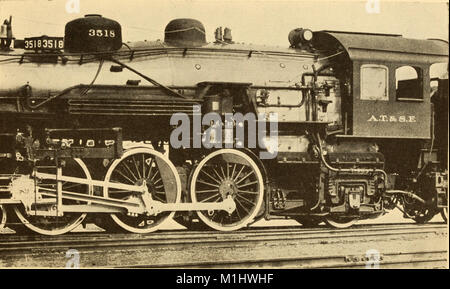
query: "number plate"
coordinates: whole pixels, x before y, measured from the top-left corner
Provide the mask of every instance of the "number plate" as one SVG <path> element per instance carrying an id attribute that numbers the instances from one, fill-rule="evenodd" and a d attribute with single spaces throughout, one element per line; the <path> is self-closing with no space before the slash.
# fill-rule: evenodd
<path id="1" fill-rule="evenodd" d="M 24 40 L 24 49 L 27 50 L 59 50 L 63 49 L 64 45 L 63 37 L 54 37 L 40 36 L 42 37 L 38 37 L 26 38 Z"/>

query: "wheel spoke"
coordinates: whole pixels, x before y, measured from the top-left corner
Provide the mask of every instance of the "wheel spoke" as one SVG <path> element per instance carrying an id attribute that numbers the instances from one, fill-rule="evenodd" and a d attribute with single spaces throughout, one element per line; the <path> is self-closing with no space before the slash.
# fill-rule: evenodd
<path id="1" fill-rule="evenodd" d="M 198 193 L 204 193 L 213 192 L 217 192 L 217 190 L 199 190 L 195 192 Z"/>
<path id="2" fill-rule="evenodd" d="M 154 178 L 158 175 L 159 171 L 159 169 L 153 176 L 150 180 L 150 182 L 153 181 Z"/>
<path id="3" fill-rule="evenodd" d="M 246 183 L 242 185 L 236 187 L 240 188 L 254 184 L 257 184 L 259 182 L 257 181 L 251 181 L 253 182 Z"/>
<path id="4" fill-rule="evenodd" d="M 153 197 L 157 200 L 161 202 L 165 203 L 165 201 L 159 197 L 155 195 L 152 195 L 152 197 Z"/>
<path id="5" fill-rule="evenodd" d="M 116 171 L 118 173 L 132 184 L 136 183 L 127 176 L 123 173 L 122 172 L 118 167 Z"/>
<path id="6" fill-rule="evenodd" d="M 121 162 L 121 163 L 128 171 L 133 177 L 135 180 L 139 180 L 138 179 L 127 165 L 125 161 Z M 133 180 L 132 182 L 134 183 Z"/>
<path id="7" fill-rule="evenodd" d="M 243 200 L 244 200 L 253 206 L 254 204 L 254 203 L 241 195 L 236 195 L 236 197 L 238 197 L 242 199 Z"/>
<path id="8" fill-rule="evenodd" d="M 236 190 L 241 193 L 245 193 L 255 195 L 259 195 L 259 193 L 258 192 L 250 191 L 240 190 Z"/>
<path id="9" fill-rule="evenodd" d="M 238 219 L 239 220 L 243 219 L 242 218 L 240 214 L 237 205 L 235 211 L 236 212 Z M 242 208 L 242 206 L 238 201 L 238 203 Z"/>
<path id="10" fill-rule="evenodd" d="M 202 180 L 198 179 L 197 182 L 200 183 L 214 187 L 219 188 L 219 185 L 214 184 L 207 182 L 206 182 Z"/>
<path id="11" fill-rule="evenodd" d="M 220 166 L 220 169 L 225 180 L 227 177 L 228 176 L 226 176 L 222 166 Z"/>
<path id="12" fill-rule="evenodd" d="M 153 166 L 152 167 L 153 163 L 153 158 L 151 158 L 151 160 L 149 164 L 149 171 L 147 177 L 147 179 L 150 178 Z"/>
<path id="13" fill-rule="evenodd" d="M 139 177 L 140 180 L 142 177 L 140 173 L 140 171 L 138 167 L 138 165 L 135 159 L 134 154 L 132 157 L 133 163 L 135 167 Z"/>
<path id="14" fill-rule="evenodd" d="M 231 179 L 234 179 L 234 175 L 236 167 L 236 163 L 234 163 L 233 166 L 232 174 L 231 175 Z"/>
<path id="15" fill-rule="evenodd" d="M 213 170 L 217 176 L 222 182 L 224 180 L 222 178 L 216 170 L 214 167 Z"/>
<path id="16" fill-rule="evenodd" d="M 220 184 L 220 181 L 219 181 L 213 177 L 208 173 L 206 171 L 202 170 L 203 171 L 199 171 L 205 174 L 210 178 L 219 184 Z"/>
<path id="17" fill-rule="evenodd" d="M 246 208 L 245 207 L 236 197 L 235 200 L 247 213 L 248 214 L 250 214 L 250 211 Z M 237 208 L 236 206 L 236 210 L 237 212 Z"/>
<path id="18" fill-rule="evenodd" d="M 236 181 L 245 167 L 245 166 L 244 164 L 236 176 L 233 180 Z"/>
<path id="19" fill-rule="evenodd" d="M 145 156 L 146 155 L 142 154 L 142 166 L 143 170 L 142 174 L 142 178 L 145 178 L 146 173 L 145 166 Z"/>
<path id="20" fill-rule="evenodd" d="M 205 202 L 214 198 L 215 197 L 219 197 L 220 199 L 220 194 L 218 193 L 216 194 L 215 194 L 207 198 L 200 201 L 201 202 Z"/>
<path id="21" fill-rule="evenodd" d="M 254 171 L 253 170 L 251 171 L 246 175 L 234 184 L 238 185 L 240 183 L 252 174 L 254 174 Z"/>

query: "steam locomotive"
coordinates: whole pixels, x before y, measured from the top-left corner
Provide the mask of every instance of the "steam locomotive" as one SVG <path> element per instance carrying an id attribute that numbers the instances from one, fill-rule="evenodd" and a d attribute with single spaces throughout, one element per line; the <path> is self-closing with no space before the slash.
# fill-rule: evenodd
<path id="1" fill-rule="evenodd" d="M 13 40 L 10 20 L 2 26 L 0 61 L 0 226 L 7 226 L 19 233 L 30 231 L 48 235 L 64 234 L 85 223 L 94 223 L 108 231 L 147 233 L 156 231 L 172 219 L 191 229 L 237 230 L 261 219 L 291 218 L 306 226 L 314 226 L 324 221 L 332 227 L 345 228 L 362 219 L 375 218 L 397 207 L 407 217 L 424 224 L 440 212 L 447 221 L 448 207 L 448 127 L 448 78 L 430 77 L 430 72 L 437 63 L 448 69 L 448 42 L 441 40 L 421 40 L 404 38 L 400 35 L 295 29 L 288 34 L 290 46 L 285 48 L 250 45 L 234 42 L 229 28 L 215 30 L 215 42 L 207 43 L 203 23 L 193 19 L 174 19 L 166 26 L 164 41 L 122 42 L 121 24 L 99 15 L 87 15 L 66 24 L 64 37 L 40 36 Z"/>

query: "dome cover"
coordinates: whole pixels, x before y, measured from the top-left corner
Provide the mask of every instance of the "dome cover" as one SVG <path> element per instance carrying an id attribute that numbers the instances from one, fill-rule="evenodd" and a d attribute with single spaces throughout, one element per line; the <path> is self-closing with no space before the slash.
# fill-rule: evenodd
<path id="1" fill-rule="evenodd" d="M 100 15 L 96 14 L 88 14 L 83 18 L 79 18 L 69 22 L 65 25 L 64 48 L 65 51 L 71 53 L 109 52 L 115 51 L 121 48 L 122 44 L 121 25 L 117 22 L 108 18 L 104 18 Z"/>
<path id="2" fill-rule="evenodd" d="M 185 47 L 194 46 L 192 47 L 205 45 L 206 43 L 205 29 L 202 23 L 198 20 L 192 19 L 182 18 L 184 19 L 174 19 L 168 23 L 165 29 L 165 36 L 164 41 L 168 44 L 176 46 L 181 46 Z"/>

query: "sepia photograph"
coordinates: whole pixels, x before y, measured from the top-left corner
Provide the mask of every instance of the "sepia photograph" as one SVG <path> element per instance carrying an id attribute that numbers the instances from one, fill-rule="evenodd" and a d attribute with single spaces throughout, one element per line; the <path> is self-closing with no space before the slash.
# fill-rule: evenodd
<path id="1" fill-rule="evenodd" d="M 67 269 L 118 268 L 170 269 L 167 284 L 186 288 L 249 286 L 272 287 L 287 270 L 294 276 L 298 271 L 281 269 L 449 269 L 448 204 L 448 116 L 449 4 L 447 0 L 422 1 L 384 0 L 128 0 L 0 0 L 0 269 L 37 268 Z"/>

